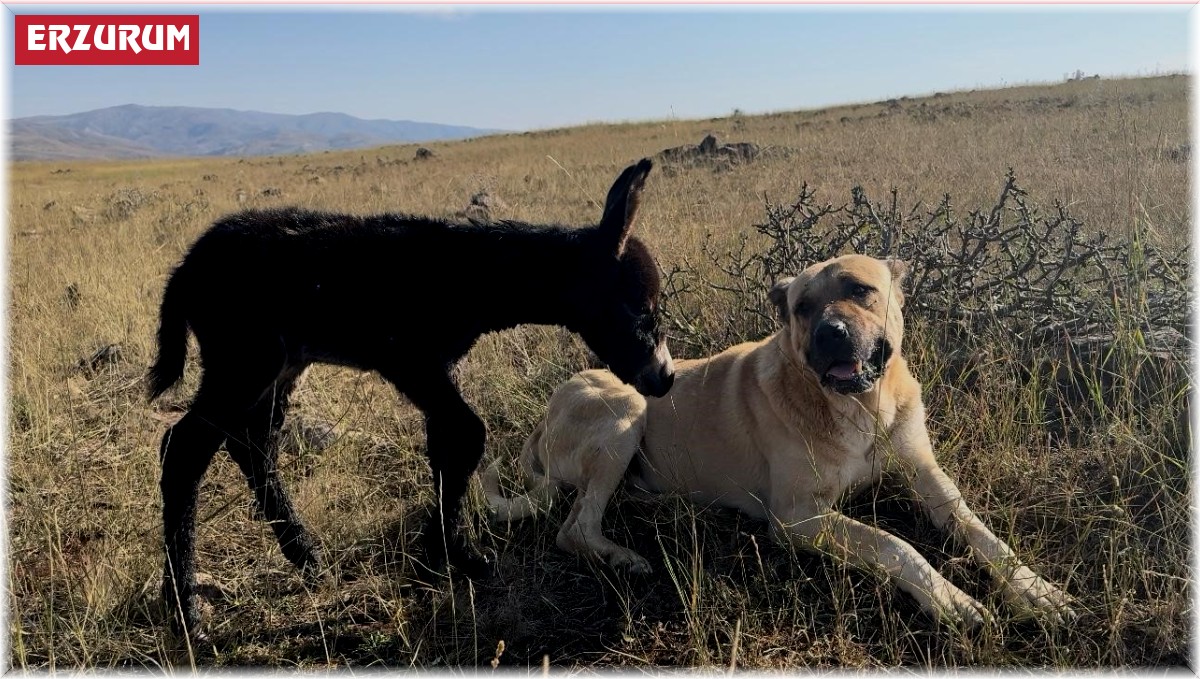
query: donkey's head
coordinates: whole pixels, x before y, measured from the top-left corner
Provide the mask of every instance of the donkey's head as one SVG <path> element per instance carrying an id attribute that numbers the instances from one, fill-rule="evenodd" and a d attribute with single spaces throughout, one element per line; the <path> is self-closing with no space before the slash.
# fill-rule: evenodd
<path id="1" fill-rule="evenodd" d="M 625 169 L 609 191 L 601 223 L 596 228 L 595 243 L 600 271 L 590 278 L 588 308 L 578 331 L 588 345 L 617 376 L 643 394 L 656 397 L 665 395 L 673 383 L 674 367 L 660 324 L 659 301 L 661 290 L 661 273 L 647 246 L 631 235 L 645 179 L 652 167 L 650 159 L 644 159 Z"/>

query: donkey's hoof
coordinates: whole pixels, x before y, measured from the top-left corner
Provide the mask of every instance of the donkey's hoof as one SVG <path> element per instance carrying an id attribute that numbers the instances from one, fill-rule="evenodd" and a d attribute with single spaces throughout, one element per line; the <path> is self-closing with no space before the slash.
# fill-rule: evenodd
<path id="1" fill-rule="evenodd" d="M 469 579 L 479 581 L 489 579 L 494 573 L 492 561 L 486 556 L 478 553 L 471 547 L 458 541 L 447 544 L 431 538 L 428 532 L 423 536 L 421 554 L 414 562 L 418 577 L 428 583 L 448 576 L 448 566 Z"/>
<path id="2" fill-rule="evenodd" d="M 189 649 L 194 652 L 212 647 L 212 642 L 208 634 L 203 629 L 198 610 L 189 611 L 190 619 L 185 623 L 176 615 L 170 615 L 168 619 L 167 630 L 169 641 L 176 647 L 182 649 Z"/>
<path id="3" fill-rule="evenodd" d="M 631 562 L 628 566 L 628 572 L 635 575 L 650 575 L 653 570 L 648 561 L 639 558 L 639 560 Z"/>
<path id="4" fill-rule="evenodd" d="M 485 555 L 463 549 L 451 555 L 451 565 L 464 576 L 471 580 L 480 581 L 489 579 L 494 575 L 495 569 L 492 560 Z"/>
<path id="5" fill-rule="evenodd" d="M 213 642 L 207 633 L 198 627 L 185 633 L 181 632 L 176 632 L 176 638 L 180 647 L 183 648 L 190 647 L 193 653 L 207 650 L 213 647 Z"/>
<path id="6" fill-rule="evenodd" d="M 304 585 L 310 589 L 318 589 L 336 582 L 337 581 L 329 570 L 316 565 L 315 566 L 302 569 L 301 573 Z"/>
<path id="7" fill-rule="evenodd" d="M 324 566 L 323 556 L 320 550 L 312 548 L 301 553 L 296 559 L 294 563 L 299 570 L 307 586 L 314 587 L 332 581 L 332 575 Z"/>

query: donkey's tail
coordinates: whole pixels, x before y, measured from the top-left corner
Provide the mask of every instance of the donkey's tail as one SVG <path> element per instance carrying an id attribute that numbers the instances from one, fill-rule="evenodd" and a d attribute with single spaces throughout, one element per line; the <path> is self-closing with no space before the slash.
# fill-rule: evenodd
<path id="1" fill-rule="evenodd" d="M 158 331 L 158 357 L 148 374 L 148 388 L 150 400 L 154 400 L 182 378 L 187 354 L 187 342 L 188 324 L 183 294 L 185 286 L 178 268 L 167 283 L 160 309 L 160 323 Z"/>
<path id="2" fill-rule="evenodd" d="M 526 492 L 507 499 L 501 495 L 499 484 L 499 465 L 494 461 L 481 475 L 481 480 L 493 522 L 516 521 L 533 516 L 550 505 L 557 494 L 558 486 L 548 475 L 539 462 L 537 454 L 545 428 L 545 420 L 541 420 L 525 443 L 521 454 L 520 465 L 524 478 Z"/>

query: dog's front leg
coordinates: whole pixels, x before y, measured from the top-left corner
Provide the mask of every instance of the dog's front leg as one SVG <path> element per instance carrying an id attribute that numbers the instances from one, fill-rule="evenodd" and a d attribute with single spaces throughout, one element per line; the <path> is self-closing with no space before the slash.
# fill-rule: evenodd
<path id="1" fill-rule="evenodd" d="M 988 616 L 982 605 L 943 577 L 910 545 L 897 537 L 833 511 L 818 512 L 790 511 L 784 509 L 784 515 L 807 517 L 796 519 L 777 519 L 770 522 L 776 539 L 788 541 L 802 548 L 831 556 L 866 570 L 879 570 L 895 580 L 900 588 L 915 598 L 921 607 L 936 617 L 951 623 L 975 627 L 981 625 Z"/>
<path id="2" fill-rule="evenodd" d="M 1043 612 L 1056 622 L 1075 617 L 1069 596 L 1025 566 L 1006 543 L 991 532 L 967 505 L 956 485 L 936 463 L 926 430 L 922 423 L 919 428 L 912 425 L 901 427 L 893 441 L 905 472 L 934 524 L 964 542 L 1000 582 L 1006 599 L 1017 608 L 1027 612 Z"/>
<path id="3" fill-rule="evenodd" d="M 913 488 L 920 496 L 934 524 L 949 531 L 959 539 L 966 543 L 999 581 L 1006 599 L 1016 607 L 1027 612 L 1043 611 L 1058 623 L 1075 615 L 1067 595 L 1023 564 L 1008 545 L 990 531 L 967 505 L 953 482 L 936 464 L 916 467 L 913 480 Z"/>

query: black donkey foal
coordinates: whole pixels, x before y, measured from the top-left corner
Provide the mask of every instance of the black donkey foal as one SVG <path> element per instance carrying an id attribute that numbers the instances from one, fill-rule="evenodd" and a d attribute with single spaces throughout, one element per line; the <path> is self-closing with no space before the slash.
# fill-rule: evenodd
<path id="1" fill-rule="evenodd" d="M 201 479 L 222 442 L 245 476 L 262 515 L 271 524 L 285 556 L 310 577 L 320 570 L 320 552 L 294 509 L 278 474 L 276 441 L 295 382 L 307 365 L 318 361 L 377 371 L 424 413 L 429 457 L 437 500 L 420 542 L 430 570 L 448 562 L 470 577 L 485 577 L 491 568 L 458 534 L 461 501 L 484 450 L 485 427 L 459 393 L 449 371 L 481 335 L 524 323 L 561 325 L 581 335 L 590 348 L 621 378 L 646 395 L 662 396 L 673 383 L 673 365 L 658 323 L 659 269 L 646 246 L 630 234 L 651 162 L 645 159 L 624 170 L 609 191 L 601 222 L 593 227 L 538 226 L 509 222 L 488 225 L 460 224 L 402 215 L 355 216 L 290 209 L 242 212 L 219 220 L 197 240 L 167 282 L 161 309 L 158 358 L 148 375 L 153 400 L 183 376 L 189 327 L 196 337 L 204 371 L 190 411 L 164 435 L 161 447 L 165 555 L 163 597 L 176 630 L 199 635 L 199 615 L 193 599 L 195 516 Z"/>

